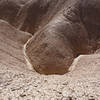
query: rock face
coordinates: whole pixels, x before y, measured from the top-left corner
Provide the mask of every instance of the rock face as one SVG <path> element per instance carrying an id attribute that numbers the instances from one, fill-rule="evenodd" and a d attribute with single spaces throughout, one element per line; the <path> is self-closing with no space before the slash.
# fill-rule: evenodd
<path id="1" fill-rule="evenodd" d="M 20 11 L 22 8 L 27 2 L 27 0 L 0 0 L 0 19 L 2 19 L 7 21 L 14 26 L 17 24 L 14 24 L 18 22 L 17 16 L 19 16 Z M 20 24 L 22 23 L 21 21 Z M 29 1 L 30 0 L 28 0 L 28 1 Z M 22 19 L 22 18 L 21 17 L 21 19 Z M 16 25 L 16 27 L 17 27 L 17 26 Z"/>
<path id="2" fill-rule="evenodd" d="M 83 15 L 82 13 L 83 19 L 84 21 L 95 25 L 100 25 L 100 1 L 98 0 L 93 0 L 89 1 L 91 0 L 86 1 L 88 0 L 83 0 L 81 4 Z"/>
<path id="3" fill-rule="evenodd" d="M 100 0 L 28 0 L 30 1 L 24 0 L 0 0 L 0 19 L 4 20 L 0 20 L 0 100 L 99 100 L 100 98 L 100 40 L 100 27 L 99 29 L 100 23 Z M 63 75 L 40 75 L 42 74 L 65 74 Z M 28 32 L 22 32 L 26 30 Z"/>
<path id="4" fill-rule="evenodd" d="M 13 67 L 20 66 L 20 68 L 27 68 L 26 66 L 26 62 L 24 58 L 23 50 L 23 46 L 26 42 L 31 36 L 29 33 L 22 32 L 16 29 L 6 22 L 2 20 L 0 20 L 0 63 L 8 66 Z"/>
<path id="5" fill-rule="evenodd" d="M 88 54 L 93 53 L 98 49 L 99 49 L 100 45 L 99 40 L 100 42 L 100 34 L 98 34 L 100 31 L 99 27 L 100 11 L 99 7 L 100 3 L 99 0 L 91 0 L 93 1 L 87 0 L 52 0 L 41 0 L 43 1 L 37 0 L 28 0 L 30 1 L 14 0 L 16 1 L 11 0 L 5 1 L 6 0 L 1 0 L 0 3 L 0 9 L 1 13 L 0 14 L 0 18 L 5 20 L 9 22 L 11 24 L 18 29 L 29 32 L 34 35 L 25 45 L 24 47 L 25 51 L 25 55 L 28 62 L 32 66 L 33 66 L 36 71 L 42 74 L 63 74 L 67 72 L 74 59 L 79 55 L 82 54 Z"/>
<path id="6" fill-rule="evenodd" d="M 35 33 L 35 35 L 29 40 L 25 46 L 26 50 L 25 49 L 26 54 L 28 57 L 29 61 L 33 66 L 37 72 L 44 74 L 63 74 L 69 71 L 68 70 L 74 59 L 75 58 L 79 55 L 82 54 L 87 54 L 92 53 L 98 49 L 100 45 L 100 44 L 98 44 L 100 38 L 100 34 L 97 34 L 100 32 L 99 27 L 99 15 L 100 14 L 93 14 L 95 11 L 96 8 L 98 12 L 99 13 L 99 6 L 100 4 L 98 0 L 92 1 L 94 2 L 83 0 L 85 1 L 79 0 L 65 1 L 63 0 L 64 4 L 59 10 L 45 26 Z M 59 5 L 63 3 L 58 1 L 57 4 Z M 50 12 L 51 8 L 50 10 L 49 8 L 47 12 Z M 94 15 L 96 17 L 96 21 L 94 18 Z M 42 16 L 44 15 L 41 15 L 39 12 L 40 16 Z M 49 18 L 46 15 L 47 19 Z M 39 3 L 40 5 L 42 4 L 40 3 Z M 36 6 L 39 7 L 39 5 Z M 30 18 L 29 15 L 28 18 Z M 91 17 L 91 19 L 88 18 Z M 97 23 L 98 21 L 98 25 Z"/>

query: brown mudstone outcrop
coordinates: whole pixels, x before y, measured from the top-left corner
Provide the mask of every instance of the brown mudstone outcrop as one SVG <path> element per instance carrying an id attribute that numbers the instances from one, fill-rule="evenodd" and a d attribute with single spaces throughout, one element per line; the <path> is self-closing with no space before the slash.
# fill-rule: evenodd
<path id="1" fill-rule="evenodd" d="M 4 1 L 6 0 L 1 0 L 0 3 L 0 18 L 5 20 L 9 22 L 11 24 L 18 29 L 29 32 L 34 35 L 33 36 L 32 38 L 28 40 L 24 47 L 24 52 L 27 62 L 32 66 L 33 66 L 36 71 L 42 74 L 63 74 L 67 72 L 72 63 L 75 58 L 81 54 L 89 54 L 93 53 L 98 50 L 100 46 L 99 42 L 100 40 L 99 19 L 100 13 L 99 4 L 100 6 L 99 0 L 70 0 L 28 0 L 30 1 L 22 0 L 18 0 L 12 1 L 14 0 L 10 0 Z"/>
<path id="2" fill-rule="evenodd" d="M 3 64 L 9 67 L 9 66 L 12 67 L 20 66 L 20 68 L 27 68 L 26 66 L 26 62 L 24 56 L 23 50 L 23 46 L 26 42 L 31 36 L 31 34 L 20 31 L 16 29 L 8 23 L 6 21 L 0 20 L 0 64 Z"/>
<path id="3" fill-rule="evenodd" d="M 100 98 L 100 33 L 99 25 L 100 21 L 99 17 L 100 11 L 100 0 L 0 0 L 0 19 L 4 20 L 0 20 L 0 100 L 99 100 Z M 63 75 L 40 75 L 42 74 L 65 74 Z M 28 32 L 22 32 L 26 30 Z"/>
<path id="4" fill-rule="evenodd" d="M 99 24 L 96 23 L 99 21 L 99 14 L 97 14 L 96 15 L 97 21 L 95 21 L 93 11 L 95 14 L 95 9 L 97 9 L 98 13 L 99 13 L 99 6 L 100 4 L 98 0 L 92 2 L 92 1 L 73 0 L 73 2 L 71 1 L 66 1 L 63 6 L 53 17 L 45 26 L 35 33 L 35 35 L 26 43 L 25 48 L 26 55 L 30 62 L 37 72 L 44 74 L 63 74 L 67 72 L 74 59 L 81 54 L 88 54 L 93 53 L 99 48 L 100 44 L 98 44 L 98 42 L 100 38 L 100 33 L 99 35 L 100 30 L 98 29 L 99 25 Z M 91 14 L 89 15 L 88 16 L 88 11 Z M 87 8 L 90 7 L 91 9 Z M 59 2 L 56 3 L 59 4 Z M 69 6 L 66 5 L 69 4 Z M 91 17 L 91 19 L 88 18 Z"/>
<path id="5" fill-rule="evenodd" d="M 27 0 L 0 0 L 0 19 L 6 20 L 8 22 L 13 25 L 15 25 L 15 22 L 16 24 L 18 20 L 16 20 L 16 19 L 20 12 L 20 8 L 21 10 L 22 8 L 27 2 Z M 21 22 L 20 23 L 21 25 Z"/>

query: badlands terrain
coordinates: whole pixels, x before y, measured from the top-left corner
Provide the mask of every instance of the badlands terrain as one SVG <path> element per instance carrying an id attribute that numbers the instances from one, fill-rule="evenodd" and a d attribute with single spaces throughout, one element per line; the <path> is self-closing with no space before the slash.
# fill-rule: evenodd
<path id="1" fill-rule="evenodd" d="M 100 0 L 0 0 L 0 100 L 100 100 Z"/>

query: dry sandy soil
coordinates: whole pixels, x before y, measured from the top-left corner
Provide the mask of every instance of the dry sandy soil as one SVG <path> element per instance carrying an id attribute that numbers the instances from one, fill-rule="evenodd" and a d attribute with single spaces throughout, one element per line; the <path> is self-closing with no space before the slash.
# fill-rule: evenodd
<path id="1" fill-rule="evenodd" d="M 100 22 L 100 10 L 98 10 L 100 6 L 99 0 L 87 0 L 90 2 L 86 2 L 86 0 L 83 0 L 82 5 L 81 2 L 82 0 L 40 0 L 0 0 L 0 100 L 100 100 L 100 28 L 99 30 Z M 79 7 L 80 3 L 81 5 L 83 14 L 79 13 L 81 8 Z M 43 47 L 46 42 L 48 45 L 46 49 Z M 91 9 L 95 12 L 95 10 L 99 13 L 95 13 L 91 12 Z M 52 67 L 48 64 L 51 63 Z M 49 75 L 43 75 L 47 73 Z M 92 9 L 87 8 L 89 7 Z"/>

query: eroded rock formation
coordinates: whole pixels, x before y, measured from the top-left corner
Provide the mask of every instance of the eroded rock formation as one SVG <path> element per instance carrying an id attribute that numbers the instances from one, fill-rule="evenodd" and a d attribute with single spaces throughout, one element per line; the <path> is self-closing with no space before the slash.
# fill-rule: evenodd
<path id="1" fill-rule="evenodd" d="M 43 1 L 37 0 L 31 0 L 27 2 L 26 1 L 22 3 L 22 1 L 21 0 L 15 1 L 10 0 L 6 1 L 1 0 L 0 4 L 1 4 L 0 8 L 1 14 L 0 13 L 0 18 L 5 20 L 17 28 L 21 30 L 30 32 L 33 36 L 25 45 L 25 55 L 29 62 L 34 68 L 37 72 L 44 74 L 63 74 L 67 72 L 73 61 L 78 55 L 83 54 L 89 54 L 93 53 L 98 49 L 100 45 L 99 40 L 100 42 L 100 36 L 99 32 L 100 32 L 99 26 L 100 20 L 100 8 L 99 10 L 100 5 L 100 1 L 98 0 L 91 0 L 93 1 L 87 0 L 41 0 Z"/>
<path id="2" fill-rule="evenodd" d="M 100 11 L 99 6 L 100 4 L 98 0 L 92 1 L 73 0 L 74 3 L 71 2 L 73 1 L 65 1 L 63 0 L 64 3 L 62 8 L 61 6 L 59 10 L 53 16 L 51 20 L 43 27 L 38 31 L 35 34 L 27 43 L 25 49 L 26 47 L 26 53 L 28 57 L 30 62 L 33 66 L 37 72 L 44 74 L 63 74 L 67 72 L 75 57 L 76 58 L 78 55 L 83 54 L 87 54 L 92 53 L 96 50 L 97 50 L 100 45 L 100 44 L 98 44 L 100 37 L 99 23 Z M 62 4 L 62 2 L 59 3 L 59 0 L 57 2 L 58 5 Z M 50 12 L 51 9 L 48 9 L 48 12 Z M 96 15 L 96 8 L 98 12 Z M 46 22 L 43 19 L 44 23 Z M 94 15 L 93 13 L 94 11 Z"/>
<path id="3" fill-rule="evenodd" d="M 100 28 L 99 30 L 100 22 L 100 0 L 0 0 L 0 19 L 4 19 L 0 21 L 0 100 L 99 100 L 100 98 Z M 65 74 L 63 75 L 42 75 L 38 73 L 47 74 Z M 37 72 L 34 71 L 33 66 Z M 28 32 L 22 32 L 26 30 Z M 31 66 L 31 70 L 29 70 Z M 65 72 L 69 71 L 69 73 Z"/>
<path id="4" fill-rule="evenodd" d="M 31 34 L 20 31 L 16 29 L 6 22 L 2 20 L 0 20 L 0 63 L 5 65 L 9 67 L 9 66 L 11 67 L 15 67 L 16 69 L 16 66 L 20 66 L 20 68 L 27 68 L 26 66 L 26 62 L 24 58 L 23 50 L 23 46 L 26 42 L 31 36 Z"/>

